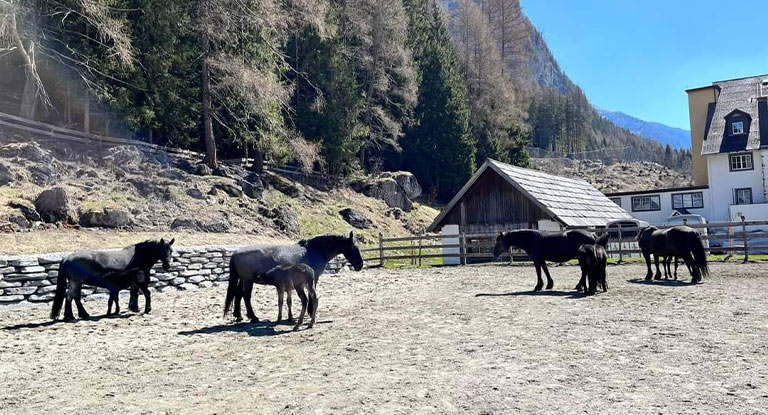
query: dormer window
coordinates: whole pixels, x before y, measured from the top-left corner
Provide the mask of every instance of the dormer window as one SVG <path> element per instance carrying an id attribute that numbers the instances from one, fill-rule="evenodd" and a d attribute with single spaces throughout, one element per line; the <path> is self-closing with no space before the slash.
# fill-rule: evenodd
<path id="1" fill-rule="evenodd" d="M 736 121 L 732 123 L 732 133 L 733 135 L 737 135 L 744 134 L 744 125 L 743 121 Z"/>

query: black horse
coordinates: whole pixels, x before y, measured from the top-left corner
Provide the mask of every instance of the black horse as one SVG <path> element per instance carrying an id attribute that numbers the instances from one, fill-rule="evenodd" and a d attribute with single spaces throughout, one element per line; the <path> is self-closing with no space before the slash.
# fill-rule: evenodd
<path id="1" fill-rule="evenodd" d="M 339 235 L 324 235 L 302 240 L 292 245 L 272 245 L 252 246 L 240 249 L 233 254 L 230 260 L 230 275 L 224 309 L 224 317 L 228 313 L 234 300 L 234 308 L 233 315 L 238 322 L 242 320 L 240 309 L 240 298 L 244 299 L 247 316 L 253 322 L 259 321 L 252 309 L 250 300 L 253 284 L 268 284 L 262 280 L 265 273 L 278 266 L 287 267 L 302 263 L 311 267 L 314 272 L 315 285 L 325 269 L 329 261 L 338 255 L 343 254 L 357 272 L 363 268 L 363 260 L 359 249 L 355 242 L 351 231 L 349 236 Z M 316 312 L 317 301 L 309 303 L 309 311 L 310 315 Z M 289 296 L 289 320 L 290 318 L 290 291 Z"/>
<path id="2" fill-rule="evenodd" d="M 81 302 L 81 284 L 106 288 L 110 291 L 109 314 L 112 302 L 117 303 L 117 296 L 120 289 L 125 288 L 129 285 L 137 285 L 145 297 L 145 313 L 149 313 L 151 309 L 151 301 L 148 287 L 150 270 L 158 260 L 162 262 L 163 268 L 167 271 L 170 267 L 173 239 L 169 243 L 162 239 L 158 241 L 150 240 L 129 246 L 121 250 L 111 251 L 85 251 L 73 253 L 65 258 L 61 263 L 57 280 L 56 292 L 51 313 L 51 319 L 56 320 L 66 297 L 64 320 L 69 321 L 74 319 L 71 303 L 75 299 L 80 319 L 90 317 Z M 120 313 L 118 304 L 116 312 Z"/>
<path id="3" fill-rule="evenodd" d="M 594 244 L 596 239 L 594 233 L 581 230 L 571 230 L 563 232 L 543 233 L 537 230 L 518 230 L 499 234 L 493 252 L 494 258 L 498 258 L 503 252 L 507 252 L 513 246 L 524 250 L 533 262 L 536 269 L 538 282 L 533 291 L 541 291 L 543 284 L 540 271 L 543 269 L 548 280 L 546 288 L 552 290 L 553 282 L 545 261 L 561 263 L 575 258 L 580 246 L 586 244 Z M 579 290 L 587 283 L 583 277 L 575 289 Z"/>
<path id="4" fill-rule="evenodd" d="M 606 279 L 607 257 L 606 247 L 611 234 L 605 233 L 597 238 L 594 245 L 583 244 L 577 252 L 577 256 L 582 273 L 582 281 L 586 276 L 588 283 L 583 286 L 585 294 L 595 294 L 599 285 L 602 288 L 603 292 L 607 292 L 607 277 Z"/>
<path id="5" fill-rule="evenodd" d="M 692 283 L 699 283 L 701 278 L 709 273 L 705 251 L 698 233 L 692 228 L 685 226 L 678 226 L 663 230 L 650 226 L 641 230 L 637 237 L 638 243 L 646 262 L 647 268 L 646 280 L 650 280 L 653 276 L 650 256 L 654 255 L 656 269 L 655 280 L 661 279 L 661 273 L 659 267 L 659 257 L 679 257 L 684 260 L 692 276 Z"/>

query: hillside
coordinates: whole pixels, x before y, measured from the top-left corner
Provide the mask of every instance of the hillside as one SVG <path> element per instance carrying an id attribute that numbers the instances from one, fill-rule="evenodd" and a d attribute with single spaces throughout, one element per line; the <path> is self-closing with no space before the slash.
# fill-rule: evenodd
<path id="1" fill-rule="evenodd" d="M 619 111 L 611 111 L 598 109 L 598 113 L 611 121 L 618 126 L 625 128 L 636 134 L 656 140 L 665 145 L 669 145 L 674 148 L 685 149 L 690 148 L 691 140 L 690 131 L 665 125 L 660 123 L 647 121 L 636 118 Z"/>
<path id="2" fill-rule="evenodd" d="M 117 247 L 150 238 L 175 237 L 184 245 L 211 244 L 244 244 L 275 240 L 293 240 L 328 232 L 355 232 L 358 241 L 364 245 L 374 243 L 379 232 L 394 236 L 403 236 L 422 230 L 437 213 L 434 209 L 416 203 L 410 213 L 388 208 L 384 201 L 363 195 L 342 184 L 325 191 L 266 171 L 259 178 L 236 166 L 224 166 L 213 175 L 195 175 L 195 165 L 188 160 L 163 154 L 146 154 L 131 146 L 106 147 L 90 146 L 40 139 L 32 141 L 0 132 L 0 250 L 3 254 L 60 251 L 82 248 Z M 63 209 L 44 212 L 34 201 L 43 191 L 62 187 L 66 193 L 66 200 L 50 202 Z M 349 207 L 371 222 L 362 229 L 351 226 L 339 212 Z M 253 188 L 247 187 L 239 177 L 247 177 Z"/>

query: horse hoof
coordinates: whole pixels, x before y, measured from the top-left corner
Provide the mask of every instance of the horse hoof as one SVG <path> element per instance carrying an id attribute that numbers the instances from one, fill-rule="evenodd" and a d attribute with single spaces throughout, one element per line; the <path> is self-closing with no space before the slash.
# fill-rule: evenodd
<path id="1" fill-rule="evenodd" d="M 300 327 L 300 325 L 295 325 L 292 329 L 292 331 L 298 331 Z"/>
<path id="2" fill-rule="evenodd" d="M 252 317 L 251 319 L 250 317 L 250 322 L 253 323 L 258 323 L 260 320 L 256 317 Z"/>
<path id="3" fill-rule="evenodd" d="M 548 284 L 546 287 L 547 290 L 549 290 L 553 289 L 553 285 L 552 284 Z"/>
<path id="4" fill-rule="evenodd" d="M 237 322 L 242 322 L 243 318 L 242 320 L 242 317 L 235 317 L 234 321 Z"/>
<path id="5" fill-rule="evenodd" d="M 542 290 L 542 286 L 538 285 L 534 288 L 534 290 L 532 291 L 537 292 Z"/>

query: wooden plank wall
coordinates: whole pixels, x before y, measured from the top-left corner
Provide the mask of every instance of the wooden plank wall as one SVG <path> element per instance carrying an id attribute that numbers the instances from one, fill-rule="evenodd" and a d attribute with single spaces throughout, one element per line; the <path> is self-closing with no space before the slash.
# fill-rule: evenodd
<path id="1" fill-rule="evenodd" d="M 549 218 L 549 216 L 493 170 L 488 169 L 472 186 L 460 202 L 455 205 L 443 220 L 440 226 L 447 224 L 460 224 L 462 232 L 475 233 L 492 233 L 504 230 L 526 228 L 537 228 L 537 220 Z"/>

